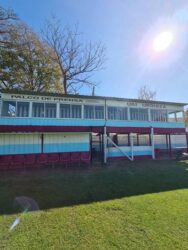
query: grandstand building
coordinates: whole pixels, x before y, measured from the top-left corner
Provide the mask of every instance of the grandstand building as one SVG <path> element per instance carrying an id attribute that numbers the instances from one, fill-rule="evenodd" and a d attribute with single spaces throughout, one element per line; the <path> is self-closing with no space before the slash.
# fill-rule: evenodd
<path id="1" fill-rule="evenodd" d="M 97 96 L 71 95 L 27 92 L 7 91 L 1 91 L 0 96 L 0 167 L 4 169 L 18 167 L 36 166 L 55 163 L 63 165 L 86 163 L 97 160 L 105 163 L 109 160 L 129 159 L 130 160 L 149 158 L 154 159 L 165 156 L 172 157 L 174 150 L 180 149 L 187 152 L 188 148 L 188 138 L 183 117 L 183 110 L 186 103 L 182 103 L 155 101 Z"/>

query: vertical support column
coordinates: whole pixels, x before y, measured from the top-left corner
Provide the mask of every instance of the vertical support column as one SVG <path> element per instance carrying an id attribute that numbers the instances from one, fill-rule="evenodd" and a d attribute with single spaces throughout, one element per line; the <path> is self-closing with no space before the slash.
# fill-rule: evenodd
<path id="1" fill-rule="evenodd" d="M 151 144 L 152 148 L 152 158 L 154 161 L 155 157 L 155 151 L 154 138 L 154 129 L 155 128 L 151 127 L 151 142 L 152 146 Z"/>
<path id="2" fill-rule="evenodd" d="M 172 157 L 172 153 L 171 142 L 171 135 L 169 133 L 169 156 Z"/>
<path id="3" fill-rule="evenodd" d="M 106 126 L 104 126 L 103 142 L 104 148 L 103 146 L 104 150 L 104 162 L 106 165 L 107 161 L 107 139 Z"/>
<path id="4" fill-rule="evenodd" d="M 130 133 L 128 133 L 128 146 L 132 145 L 130 143 Z"/>
<path id="5" fill-rule="evenodd" d="M 29 102 L 29 118 L 33 117 L 32 116 L 32 102 Z"/>
<path id="6" fill-rule="evenodd" d="M 130 117 L 130 108 L 128 106 L 127 111 L 127 120 L 131 120 Z"/>
<path id="7" fill-rule="evenodd" d="M 130 139 L 131 153 L 131 158 L 133 162 L 134 158 L 134 146 L 133 143 L 134 145 L 133 138 L 132 134 L 130 134 L 130 135 Z"/>
<path id="8" fill-rule="evenodd" d="M 137 132 L 137 146 L 139 146 L 139 134 Z"/>
<path id="9" fill-rule="evenodd" d="M 84 119 L 84 105 L 82 103 L 81 108 L 81 119 Z"/>
<path id="10" fill-rule="evenodd" d="M 44 151 L 44 134 L 42 132 L 41 137 L 41 153 L 45 152 Z"/>
<path id="11" fill-rule="evenodd" d="M 188 132 L 186 132 L 186 136 L 187 148 L 187 154 L 188 152 Z"/>
<path id="12" fill-rule="evenodd" d="M 150 133 L 149 136 L 149 145 L 152 146 L 151 135 Z"/>
<path id="13" fill-rule="evenodd" d="M 57 103 L 57 109 L 56 118 L 60 118 L 60 103 Z"/>
<path id="14" fill-rule="evenodd" d="M 151 111 L 152 110 L 148 109 L 148 120 L 151 121 Z"/>
<path id="15" fill-rule="evenodd" d="M 166 133 L 166 145 L 167 151 L 169 149 L 168 136 Z"/>

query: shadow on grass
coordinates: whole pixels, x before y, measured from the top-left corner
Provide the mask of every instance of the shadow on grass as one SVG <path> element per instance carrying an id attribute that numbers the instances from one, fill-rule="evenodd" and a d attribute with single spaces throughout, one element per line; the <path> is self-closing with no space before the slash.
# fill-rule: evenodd
<path id="1" fill-rule="evenodd" d="M 17 212 L 14 206 L 13 206 L 15 198 L 19 196 L 26 196 L 35 200 L 41 210 L 52 208 L 62 207 L 80 204 L 90 203 L 96 201 L 101 201 L 143 194 L 159 192 L 171 190 L 188 188 L 188 161 L 146 161 L 126 162 L 111 163 L 110 166 L 106 167 L 76 169 L 76 168 L 67 170 L 63 169 L 50 169 L 30 171 L 19 171 L 15 172 L 9 171 L 0 173 L 0 214 L 9 214 Z"/>

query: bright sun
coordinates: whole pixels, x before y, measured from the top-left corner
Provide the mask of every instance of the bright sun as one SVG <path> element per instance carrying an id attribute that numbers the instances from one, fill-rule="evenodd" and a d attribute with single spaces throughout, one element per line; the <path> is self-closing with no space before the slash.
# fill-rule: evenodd
<path id="1" fill-rule="evenodd" d="M 156 52 L 160 52 L 165 50 L 169 47 L 173 40 L 173 34 L 170 32 L 163 32 L 161 33 L 157 36 L 155 38 L 153 42 L 153 47 Z"/>

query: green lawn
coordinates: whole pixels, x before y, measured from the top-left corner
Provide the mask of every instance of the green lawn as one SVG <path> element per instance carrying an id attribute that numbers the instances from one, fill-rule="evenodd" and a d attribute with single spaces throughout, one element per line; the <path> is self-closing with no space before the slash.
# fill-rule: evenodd
<path id="1" fill-rule="evenodd" d="M 128 162 L 129 161 L 120 163 L 101 168 L 64 170 L 57 169 L 22 172 L 0 172 L 0 249 L 40 249 L 108 249 L 141 249 L 160 250 L 188 249 L 188 161 L 176 162 L 178 161 L 146 161 Z M 35 200 L 38 204 L 40 210 L 36 212 L 17 213 L 18 208 L 14 206 L 14 199 L 19 196 L 28 196 Z M 17 217 L 20 217 L 20 222 L 14 230 L 10 231 L 10 226 Z"/>

